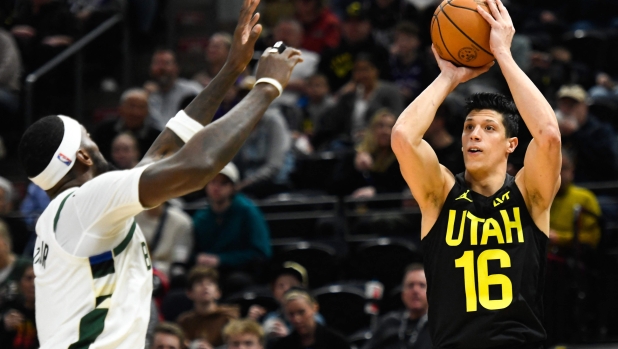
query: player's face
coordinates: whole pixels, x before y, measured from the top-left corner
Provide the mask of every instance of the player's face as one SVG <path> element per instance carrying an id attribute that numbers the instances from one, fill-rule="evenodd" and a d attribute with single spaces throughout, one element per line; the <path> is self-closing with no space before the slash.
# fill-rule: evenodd
<path id="1" fill-rule="evenodd" d="M 227 349 L 263 349 L 263 347 L 260 343 L 259 338 L 255 334 L 249 333 L 234 335 L 230 336 L 227 342 Z"/>
<path id="2" fill-rule="evenodd" d="M 288 290 L 293 287 L 300 287 L 300 282 L 296 278 L 290 275 L 285 274 L 278 277 L 273 284 L 273 295 L 276 300 L 281 303 L 283 298 L 283 294 Z"/>
<path id="3" fill-rule="evenodd" d="M 153 343 L 150 349 L 181 349 L 180 339 L 174 335 L 165 333 L 156 333 L 153 339 Z"/>
<path id="4" fill-rule="evenodd" d="M 465 165 L 467 171 L 492 171 L 496 166 L 502 162 L 506 163 L 509 153 L 512 153 L 517 145 L 517 137 L 506 138 L 506 131 L 502 121 L 502 115 L 492 110 L 484 109 L 482 110 L 473 110 L 466 118 L 462 135 L 462 145 Z"/>
<path id="5" fill-rule="evenodd" d="M 205 278 L 204 279 L 197 281 L 193 284 L 189 295 L 191 299 L 195 302 L 214 302 L 220 298 L 220 294 L 218 286 L 215 282 L 209 279 Z"/>
<path id="6" fill-rule="evenodd" d="M 427 286 L 424 270 L 415 270 L 407 273 L 402 286 L 402 300 L 407 309 L 417 311 L 427 310 L 428 305 L 426 291 Z"/>
<path id="7" fill-rule="evenodd" d="M 81 146 L 88 154 L 91 158 L 93 163 L 92 168 L 93 173 L 93 177 L 95 177 L 110 170 L 110 166 L 107 161 L 101 153 L 98 147 L 95 142 L 91 139 L 90 135 L 82 125 L 82 137 Z"/>
<path id="8" fill-rule="evenodd" d="M 297 298 L 289 301 L 285 304 L 285 312 L 286 316 L 295 330 L 302 336 L 305 335 L 312 335 L 316 326 L 314 316 L 317 311 L 317 305 L 311 303 L 307 300 L 303 298 Z"/>

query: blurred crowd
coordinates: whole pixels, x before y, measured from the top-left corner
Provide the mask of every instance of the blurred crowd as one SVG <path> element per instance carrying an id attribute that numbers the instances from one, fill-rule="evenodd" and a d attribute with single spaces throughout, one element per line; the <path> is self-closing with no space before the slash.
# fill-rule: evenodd
<path id="1" fill-rule="evenodd" d="M 203 190 L 144 212 L 136 217 L 148 241 L 156 276 L 149 341 L 151 348 L 432 348 L 426 329 L 426 286 L 422 264 L 397 264 L 395 282 L 378 279 L 377 295 L 372 280 L 358 279 L 346 252 L 336 244 L 330 245 L 342 271 L 331 290 L 326 282 L 310 281 L 318 254 L 301 264 L 271 239 L 273 228 L 260 210 L 259 202 L 282 203 L 328 195 L 368 201 L 387 193 L 400 195 L 402 209 L 415 208 L 390 145 L 391 130 L 399 114 L 440 73 L 430 50 L 429 24 L 439 0 L 264 0 L 260 8 L 265 29 L 256 49 L 256 56 L 278 40 L 301 50 L 304 61 L 296 67 L 285 91 L 275 100 L 236 157 Z M 504 0 L 517 29 L 512 49 L 515 59 L 555 108 L 563 140 L 562 182 L 552 208 L 546 301 L 548 342 L 591 341 L 608 336 L 607 324 L 618 305 L 603 298 L 613 276 L 607 276 L 607 251 L 617 246 L 609 227 L 618 227 L 618 66 L 618 2 L 611 0 Z M 32 260 L 36 219 L 50 201 L 45 192 L 3 165 L 16 157 L 16 146 L 23 130 L 24 78 L 112 15 L 125 9 L 136 48 L 150 52 L 150 66 L 141 67 L 150 77 L 121 92 L 115 109 L 101 121 L 92 117 L 84 122 L 105 157 L 119 170 L 134 168 L 168 121 L 206 86 L 224 66 L 232 43 L 231 34 L 222 30 L 210 34 L 199 70 L 185 74 L 174 45 L 160 46 L 155 34 L 169 4 L 164 0 L 12 0 L 0 1 L 0 172 L 9 178 L 0 177 L 0 348 L 37 348 Z M 480 77 L 458 87 L 440 108 L 425 137 L 443 165 L 456 174 L 464 170 L 460 139 L 464 98 L 479 91 L 510 93 L 497 65 Z M 67 60 L 37 85 L 37 115 L 65 113 L 71 116 L 72 66 Z M 256 59 L 227 94 L 214 119 L 224 117 L 253 87 Z M 531 135 L 521 123 L 518 149 L 510 156 L 508 172 L 514 175 L 523 165 L 523 157 Z M 103 75 L 119 70 L 120 62 L 111 64 L 103 46 L 89 56 L 100 63 Z M 407 242 L 417 243 L 420 226 L 410 230 Z M 338 306 L 327 297 L 334 294 L 346 295 Z M 368 322 L 346 327 L 363 317 Z M 360 307 L 360 316 L 354 316 L 353 306 Z M 294 242 L 311 237 L 295 235 Z M 295 249 L 299 255 L 312 246 Z"/>

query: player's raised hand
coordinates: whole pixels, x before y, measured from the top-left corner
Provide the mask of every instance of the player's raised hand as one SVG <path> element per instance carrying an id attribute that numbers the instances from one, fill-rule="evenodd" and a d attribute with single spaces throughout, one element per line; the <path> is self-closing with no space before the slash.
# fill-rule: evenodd
<path id="1" fill-rule="evenodd" d="M 256 79 L 265 78 L 271 78 L 276 80 L 285 88 L 289 81 L 292 71 L 296 64 L 303 61 L 299 50 L 289 47 L 279 54 L 277 49 L 271 48 L 266 49 L 262 55 L 258 64 L 256 75 Z"/>
<path id="2" fill-rule="evenodd" d="M 488 71 L 496 62 L 493 61 L 482 67 L 476 68 L 462 67 L 458 67 L 449 61 L 442 59 L 435 49 L 434 45 L 432 45 L 432 50 L 435 58 L 442 73 L 452 79 L 457 84 L 463 83 L 472 79 Z"/>
<path id="3" fill-rule="evenodd" d="M 477 6 L 477 10 L 482 17 L 491 25 L 490 41 L 490 49 L 497 59 L 501 53 L 510 54 L 510 49 L 515 30 L 512 20 L 506 8 L 503 4 L 501 0 L 486 0 L 491 14 L 484 10 L 481 6 Z"/>
<path id="4" fill-rule="evenodd" d="M 262 26 L 258 22 L 260 15 L 259 13 L 254 13 L 261 0 L 244 0 L 240 13 L 237 25 L 234 32 L 233 39 L 228 57 L 228 62 L 236 69 L 240 71 L 244 70 L 251 60 L 253 56 L 255 43 L 261 34 Z"/>

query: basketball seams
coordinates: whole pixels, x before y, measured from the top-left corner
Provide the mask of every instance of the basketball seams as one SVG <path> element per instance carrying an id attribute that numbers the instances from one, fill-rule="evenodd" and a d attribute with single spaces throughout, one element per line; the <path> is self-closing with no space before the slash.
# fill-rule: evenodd
<path id="1" fill-rule="evenodd" d="M 440 11 L 438 15 L 434 15 L 437 26 L 438 31 L 440 38 L 443 47 L 447 52 L 459 65 L 464 66 L 466 66 L 460 62 L 450 51 L 443 38 L 438 16 L 441 11 L 443 14 L 442 5 L 440 5 Z"/>
<path id="2" fill-rule="evenodd" d="M 471 38 L 463 31 L 460 28 L 448 15 L 443 9 L 443 7 L 440 3 L 440 7 L 441 11 L 448 20 L 452 23 L 454 27 L 472 43 L 476 45 L 478 47 L 483 51 L 493 57 L 494 57 L 494 55 L 476 42 Z M 450 3 L 450 1 L 446 3 L 456 8 L 459 8 L 459 6 L 455 6 Z M 470 8 L 465 8 L 468 9 Z"/>

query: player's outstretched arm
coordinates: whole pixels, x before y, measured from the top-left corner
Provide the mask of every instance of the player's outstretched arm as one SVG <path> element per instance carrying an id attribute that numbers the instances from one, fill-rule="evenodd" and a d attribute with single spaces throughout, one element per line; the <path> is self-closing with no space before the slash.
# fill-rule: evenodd
<path id="1" fill-rule="evenodd" d="M 139 191 L 140 201 L 144 207 L 154 207 L 172 198 L 181 196 L 194 191 L 202 189 L 233 157 L 241 147 L 270 104 L 279 94 L 279 90 L 269 83 L 258 83 L 244 99 L 222 118 L 208 125 L 198 132 L 174 155 L 150 165 L 142 174 L 139 184 Z M 260 60 L 256 76 L 258 81 L 262 78 L 270 78 L 275 80 L 285 87 L 290 77 L 293 67 L 301 60 L 300 51 L 288 48 L 280 54 L 275 49 L 274 53 L 269 50 L 265 51 Z"/>
<path id="2" fill-rule="evenodd" d="M 451 63 L 442 59 L 432 46 L 433 52 L 441 71 L 440 75 L 405 109 L 399 117 L 392 131 L 391 145 L 400 165 L 401 171 L 424 215 L 431 210 L 441 208 L 445 195 L 446 186 L 453 183 L 454 177 L 447 169 L 440 165 L 435 152 L 427 142 L 423 140 L 423 136 L 432 122 L 438 108 L 443 102 L 449 93 L 459 84 L 469 80 L 487 71 L 493 63 L 481 68 L 474 69 L 462 67 L 456 67 Z"/>
<path id="3" fill-rule="evenodd" d="M 532 141 L 528 146 L 524 161 L 524 167 L 518 175 L 518 182 L 523 180 L 528 204 L 532 206 L 533 210 L 544 211 L 549 208 L 558 189 L 561 164 L 561 137 L 556 117 L 550 105 L 535 85 L 517 65 L 513 59 L 510 50 L 511 43 L 515 30 L 511 19 L 507 10 L 500 0 L 495 1 L 488 1 L 491 15 L 478 6 L 478 12 L 491 24 L 490 45 L 492 52 L 496 58 L 509 87 L 518 110 L 533 137 Z"/>
<path id="4" fill-rule="evenodd" d="M 262 30 L 262 26 L 257 23 L 260 17 L 259 13 L 254 13 L 261 0 L 244 0 L 236 28 L 234 32 L 232 44 L 226 63 L 220 71 L 204 90 L 202 90 L 184 110 L 187 115 L 203 125 L 209 124 L 226 94 L 249 63 L 253 56 L 255 43 Z M 175 153 L 185 144 L 171 129 L 165 128 L 142 159 L 139 165 L 162 159 Z"/>

